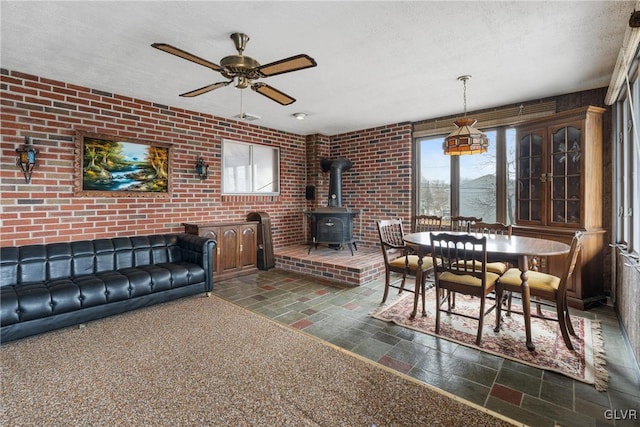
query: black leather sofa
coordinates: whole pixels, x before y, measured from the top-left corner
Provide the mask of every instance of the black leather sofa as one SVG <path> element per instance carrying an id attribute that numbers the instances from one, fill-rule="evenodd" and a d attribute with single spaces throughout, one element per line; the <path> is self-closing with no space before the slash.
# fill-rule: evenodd
<path id="1" fill-rule="evenodd" d="M 36 334 L 89 321 L 185 296 L 213 291 L 211 256 L 216 245 L 214 240 L 190 234 L 168 234 L 91 240 L 0 248 L 0 342 L 6 342 Z"/>

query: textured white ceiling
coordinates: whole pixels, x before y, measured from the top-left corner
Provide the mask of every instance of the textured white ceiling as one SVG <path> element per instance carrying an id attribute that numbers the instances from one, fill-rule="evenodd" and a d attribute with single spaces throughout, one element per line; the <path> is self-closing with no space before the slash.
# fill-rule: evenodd
<path id="1" fill-rule="evenodd" d="M 588 89 L 608 86 L 631 12 L 638 7 L 636 1 L 470 1 L 415 1 L 407 2 L 385 1 L 262 1 L 204 2 L 188 1 L 122 2 L 77 1 L 1 2 L 1 67 L 185 109 L 231 118 L 240 112 L 241 91 L 230 86 L 193 98 L 182 98 L 177 95 L 224 79 L 217 72 L 149 47 L 153 42 L 165 42 L 218 64 L 222 57 L 236 53 L 229 34 L 244 31 L 251 38 L 244 53 L 263 64 L 304 52 L 316 59 L 318 67 L 264 79 L 269 84 L 298 99 L 294 104 L 284 107 L 250 90 L 242 91 L 243 112 L 262 117 L 251 123 L 300 134 L 334 134 L 405 121 L 414 121 L 463 112 L 462 85 L 456 78 L 464 74 L 473 75 L 467 84 L 467 109 L 472 111 Z M 309 114 L 305 121 L 295 120 L 291 114 L 298 112 Z"/>

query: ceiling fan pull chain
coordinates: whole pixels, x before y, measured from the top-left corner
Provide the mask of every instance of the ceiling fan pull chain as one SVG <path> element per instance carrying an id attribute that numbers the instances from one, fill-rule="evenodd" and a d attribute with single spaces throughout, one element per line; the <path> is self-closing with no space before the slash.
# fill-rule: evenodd
<path id="1" fill-rule="evenodd" d="M 241 90 L 240 91 L 240 118 L 243 118 L 243 92 L 245 91 Z"/>

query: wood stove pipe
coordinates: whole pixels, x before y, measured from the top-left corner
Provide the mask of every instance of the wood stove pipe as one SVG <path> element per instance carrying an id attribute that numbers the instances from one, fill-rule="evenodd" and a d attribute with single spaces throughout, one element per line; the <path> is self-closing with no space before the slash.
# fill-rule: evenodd
<path id="1" fill-rule="evenodd" d="M 321 167 L 324 172 L 330 171 L 329 191 L 328 204 L 329 207 L 342 207 L 342 181 L 341 183 L 342 172 L 348 170 L 352 167 L 352 163 L 350 160 L 343 158 L 332 160 L 324 158 L 321 161 Z"/>

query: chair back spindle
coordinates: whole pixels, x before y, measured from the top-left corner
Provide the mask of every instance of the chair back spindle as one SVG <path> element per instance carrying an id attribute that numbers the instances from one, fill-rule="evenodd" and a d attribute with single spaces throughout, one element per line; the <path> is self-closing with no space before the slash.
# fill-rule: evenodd
<path id="1" fill-rule="evenodd" d="M 442 217 L 433 215 L 418 215 L 413 218 L 413 232 L 421 232 L 440 231 L 442 228 Z"/>
<path id="2" fill-rule="evenodd" d="M 451 218 L 450 231 L 465 232 L 469 233 L 471 228 L 472 224 L 482 221 L 482 218 L 480 218 L 469 216 L 455 216 Z"/>

